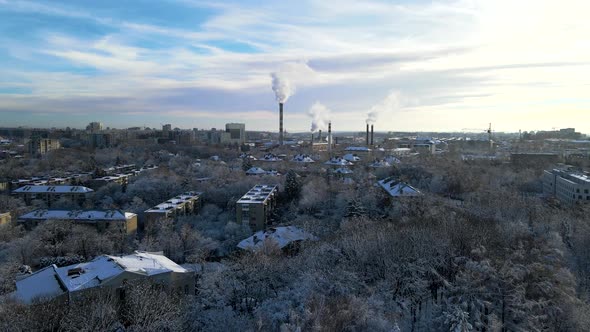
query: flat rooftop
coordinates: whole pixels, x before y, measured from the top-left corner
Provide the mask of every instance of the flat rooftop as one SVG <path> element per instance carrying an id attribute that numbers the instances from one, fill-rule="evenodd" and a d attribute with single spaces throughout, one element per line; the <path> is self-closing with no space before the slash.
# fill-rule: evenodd
<path id="1" fill-rule="evenodd" d="M 17 194 L 24 193 L 53 193 L 62 194 L 85 193 L 89 193 L 95 190 L 82 186 L 57 185 L 49 185 L 51 186 L 43 185 L 27 185 L 17 189 L 12 192 Z"/>
<path id="2" fill-rule="evenodd" d="M 137 215 L 133 213 L 123 212 L 119 210 L 55 210 L 39 209 L 21 216 L 20 215 L 19 220 L 48 220 L 52 219 L 67 220 L 71 220 L 80 222 L 89 221 L 105 220 L 109 221 L 122 220 L 126 220 Z"/>
<path id="3" fill-rule="evenodd" d="M 198 198 L 202 195 L 202 192 L 198 192 L 190 191 L 191 192 L 186 192 L 176 196 L 147 210 L 144 212 L 153 213 L 165 213 L 172 210 L 179 208 L 188 201 Z"/>
<path id="4" fill-rule="evenodd" d="M 251 189 L 237 201 L 237 203 L 244 204 L 263 204 L 272 196 L 278 191 L 278 185 L 256 185 Z"/>

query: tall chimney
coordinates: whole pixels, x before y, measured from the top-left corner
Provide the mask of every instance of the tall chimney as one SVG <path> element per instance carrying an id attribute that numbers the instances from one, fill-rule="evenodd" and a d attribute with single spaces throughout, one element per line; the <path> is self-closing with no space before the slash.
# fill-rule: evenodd
<path id="1" fill-rule="evenodd" d="M 332 143 L 331 126 L 331 122 L 329 122 L 328 127 L 328 152 L 331 158 L 332 147 Z"/>
<path id="2" fill-rule="evenodd" d="M 321 144 L 322 138 L 322 132 L 320 128 L 318 136 L 318 142 L 320 142 Z"/>
<path id="3" fill-rule="evenodd" d="M 370 140 L 370 145 L 373 146 L 374 144 L 374 126 L 372 123 L 371 127 Z"/>
<path id="4" fill-rule="evenodd" d="M 314 134 L 315 133 L 311 132 L 311 137 L 310 146 L 314 147 L 313 146 L 314 140 Z"/>
<path id="5" fill-rule="evenodd" d="M 369 125 L 367 122 L 366 127 L 366 145 L 369 146 Z"/>
<path id="6" fill-rule="evenodd" d="M 280 110 L 279 119 L 279 145 L 283 145 L 283 103 L 279 103 L 279 112 Z"/>

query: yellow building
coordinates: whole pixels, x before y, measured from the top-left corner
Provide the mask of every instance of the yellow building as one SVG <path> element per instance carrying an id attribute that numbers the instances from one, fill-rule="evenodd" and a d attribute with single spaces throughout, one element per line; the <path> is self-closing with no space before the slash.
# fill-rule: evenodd
<path id="1" fill-rule="evenodd" d="M 5 213 L 0 213 L 0 226 L 3 225 L 9 224 L 11 221 L 11 214 L 7 212 Z"/>

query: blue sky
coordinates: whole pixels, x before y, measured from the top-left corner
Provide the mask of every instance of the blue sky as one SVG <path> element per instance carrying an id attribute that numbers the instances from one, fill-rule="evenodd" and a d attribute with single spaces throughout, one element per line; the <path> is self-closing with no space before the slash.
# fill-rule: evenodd
<path id="1" fill-rule="evenodd" d="M 312 119 L 308 111 L 317 101 L 327 107 L 335 130 L 362 130 L 369 113 L 376 118 L 376 130 L 460 130 L 464 128 L 486 128 L 491 121 L 497 131 L 546 130 L 572 126 L 590 134 L 590 24 L 585 16 L 590 10 L 588 1 L 494 1 L 472 0 L 440 1 L 314 0 L 292 1 L 238 1 L 232 2 L 191 0 L 139 1 L 80 1 L 0 0 L 0 126 L 31 126 L 84 127 L 89 121 L 100 121 L 110 127 L 157 126 L 166 122 L 181 128 L 221 127 L 227 122 L 245 122 L 248 129 L 271 129 L 277 127 L 278 115 L 270 74 L 274 72 L 296 89 L 285 105 L 285 128 L 290 131 L 310 130 Z"/>

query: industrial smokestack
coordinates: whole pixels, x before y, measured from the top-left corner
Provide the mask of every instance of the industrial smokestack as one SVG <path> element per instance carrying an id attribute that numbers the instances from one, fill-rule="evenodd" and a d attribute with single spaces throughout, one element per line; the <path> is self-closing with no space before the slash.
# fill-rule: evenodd
<path id="1" fill-rule="evenodd" d="M 320 128 L 318 138 L 318 142 L 320 142 L 321 144 L 322 136 L 322 131 Z"/>
<path id="2" fill-rule="evenodd" d="M 328 151 L 331 158 L 332 147 L 332 143 L 331 126 L 331 122 L 329 122 L 328 125 Z"/>
<path id="3" fill-rule="evenodd" d="M 283 102 L 279 103 L 279 112 L 280 110 L 279 119 L 279 145 L 283 145 Z"/>
<path id="4" fill-rule="evenodd" d="M 372 123 L 371 127 L 370 140 L 370 145 L 373 146 L 374 144 L 374 126 Z"/>
<path id="5" fill-rule="evenodd" d="M 367 122 L 366 127 L 366 145 L 369 146 L 369 125 Z"/>
<path id="6" fill-rule="evenodd" d="M 313 146 L 314 140 L 314 134 L 312 131 L 311 135 L 310 146 L 314 147 Z"/>

